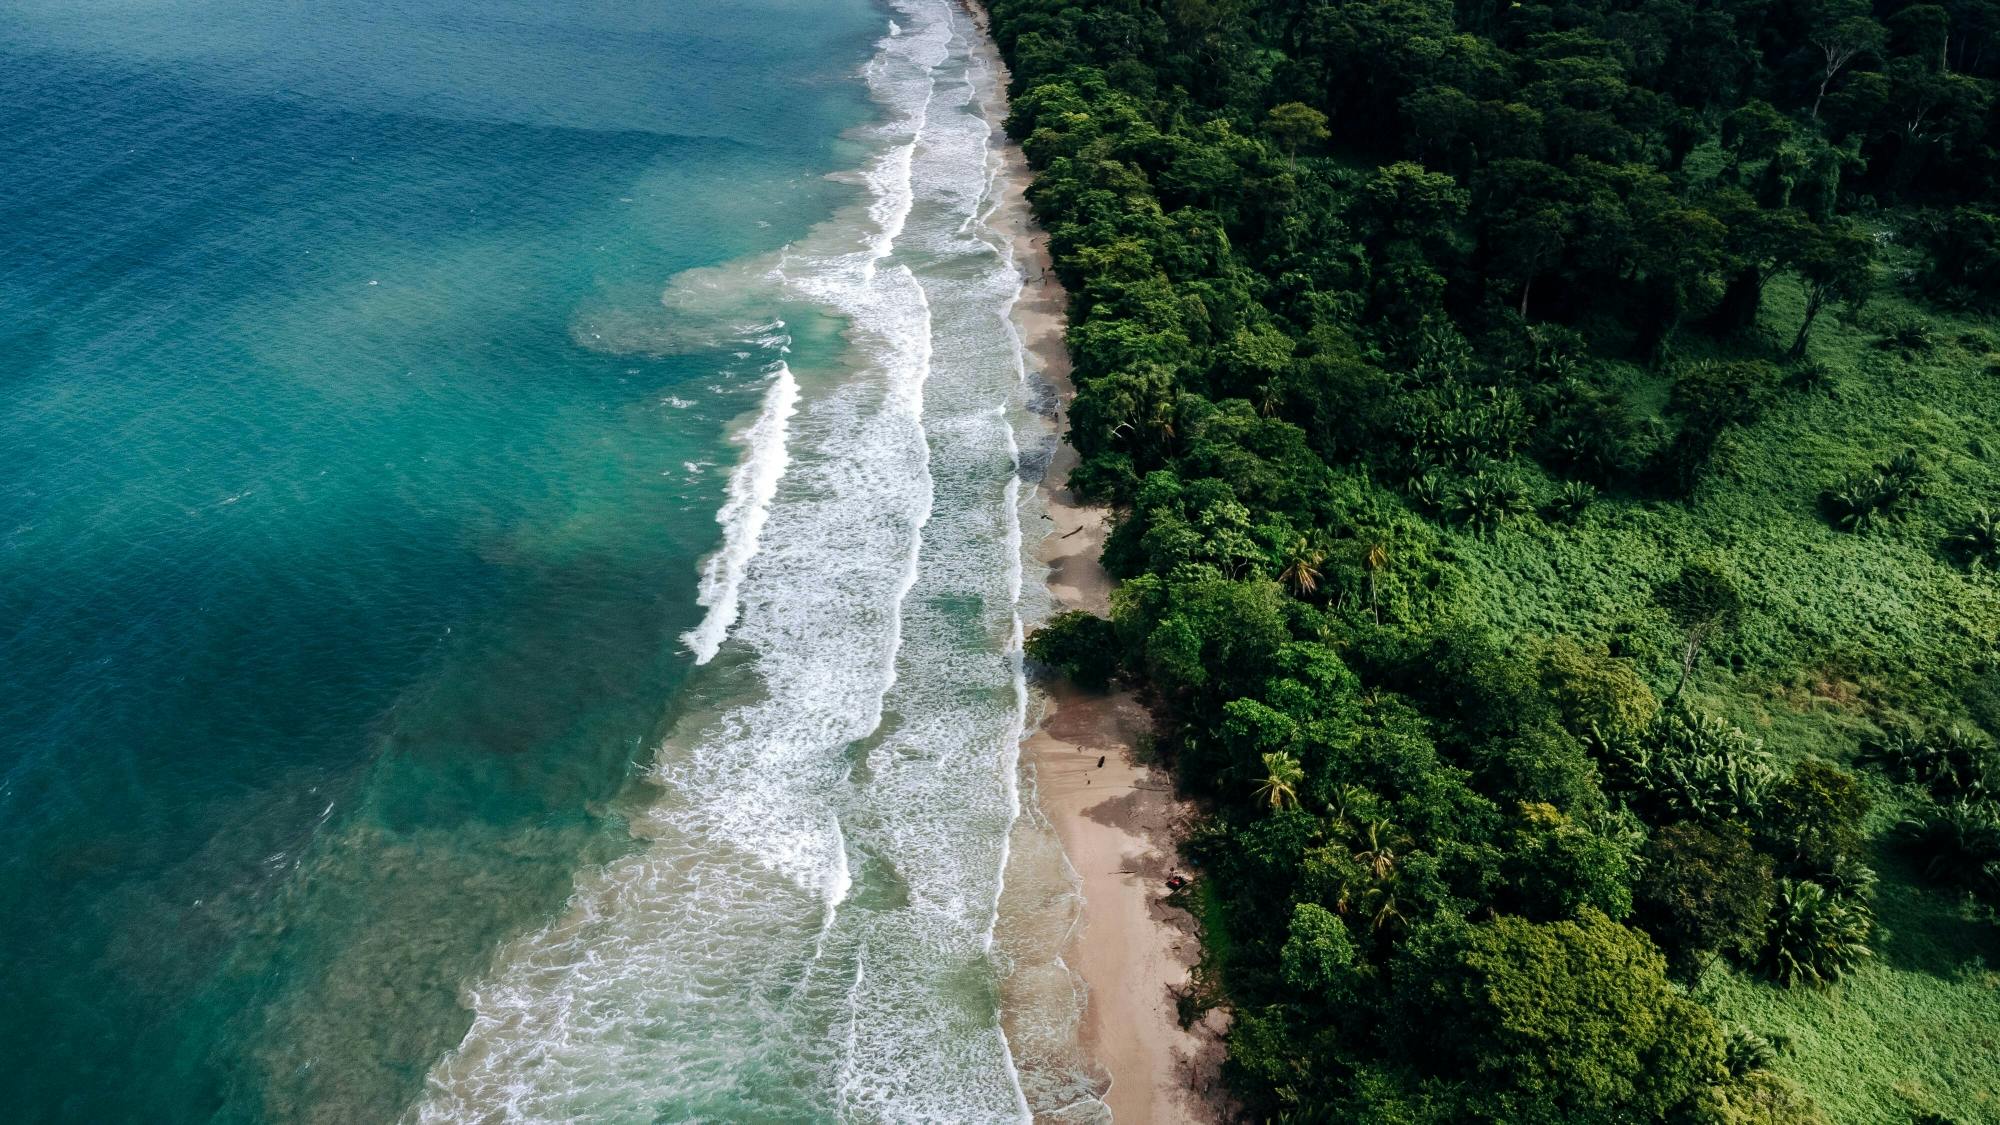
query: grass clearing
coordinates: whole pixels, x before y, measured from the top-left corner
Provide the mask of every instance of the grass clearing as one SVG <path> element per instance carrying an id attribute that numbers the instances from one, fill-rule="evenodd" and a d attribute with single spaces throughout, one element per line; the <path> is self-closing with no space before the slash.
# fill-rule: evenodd
<path id="1" fill-rule="evenodd" d="M 2000 575 L 1962 567 L 1945 548 L 1946 539 L 1978 506 L 2000 507 L 2000 372 L 1990 331 L 1974 320 L 1923 310 L 1895 293 L 1873 301 L 1857 323 L 1822 316 L 1810 356 L 1832 373 L 1821 390 L 1785 389 L 1757 424 L 1725 436 L 1707 479 L 1688 504 L 1606 495 L 1572 525 L 1525 518 L 1491 535 L 1444 529 L 1470 609 L 1518 637 L 1566 632 L 1636 659 L 1657 690 L 1669 690 L 1677 672 L 1676 635 L 1650 591 L 1692 552 L 1721 549 L 1752 591 L 1749 615 L 1734 635 L 1713 646 L 1689 691 L 1695 702 L 1758 735 L 1783 758 L 1817 755 L 1848 763 L 1882 720 L 1932 708 L 1944 697 L 1989 727 L 2000 714 Z M 1821 1103 L 1835 1123 L 1902 1125 L 1920 1113 L 1939 1113 L 1961 1122 L 2000 1121 L 2000 929 L 1955 893 L 1925 887 L 1885 840 L 1900 799 L 1878 775 L 1867 773 L 1878 793 L 1870 862 L 1878 869 L 1876 956 L 1832 990 L 1786 989 L 1739 969 L 1717 968 L 1702 989 L 1721 1015 L 1785 1044 L 1778 1069 Z M 1859 534 L 1835 529 L 1820 510 L 1819 494 L 1843 475 L 1893 457 L 1914 448 L 1931 473 L 1928 495 L 1900 518 Z M 1803 297 L 1788 277 L 1769 285 L 1761 327 L 1787 343 Z M 1882 345 L 1884 335 L 1921 317 L 1935 343 L 1920 352 Z M 1630 388 L 1663 378 L 1621 364 L 1607 377 Z M 1663 405 L 1664 390 L 1640 399 Z"/>
<path id="2" fill-rule="evenodd" d="M 1826 1109 L 1829 1120 L 1847 1125 L 1906 1125 L 1918 1113 L 1940 1113 L 1962 1123 L 2000 1121 L 2000 930 L 1957 897 L 1916 885 L 1911 871 L 1891 855 L 1876 858 L 1882 878 L 1874 900 L 1878 921 L 1873 958 L 1831 990 L 1782 989 L 1751 975 L 1725 968 L 1714 971 L 1702 990 L 1721 1015 L 1783 1044 L 1777 1071 L 1796 1082 Z"/>

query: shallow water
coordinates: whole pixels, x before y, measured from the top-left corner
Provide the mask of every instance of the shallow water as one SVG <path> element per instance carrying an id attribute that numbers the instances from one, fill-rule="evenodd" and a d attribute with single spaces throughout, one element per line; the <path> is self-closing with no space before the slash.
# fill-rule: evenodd
<path id="1" fill-rule="evenodd" d="M 718 544 L 733 420 L 761 404 L 781 342 L 769 340 L 775 305 L 730 322 L 670 315 L 658 297 L 677 271 L 781 248 L 857 193 L 822 176 L 861 157 L 839 133 L 876 114 L 856 74 L 883 22 L 867 3 L 646 4 L 99 2 L 22 2 L 0 10 L 0 520 L 0 980 L 9 1120 L 385 1120 L 419 1093 L 426 1070 L 471 1024 L 460 991 L 503 941 L 560 911 L 580 865 L 632 846 L 614 802 L 673 719 L 692 658 L 677 637 L 697 625 L 700 560 Z M 834 362 L 833 324 L 792 327 L 793 362 Z M 609 324 L 647 325 L 650 339 L 604 341 Z"/>
<path id="2" fill-rule="evenodd" d="M 510 944 L 471 996 L 478 1018 L 460 1049 L 434 1069 L 420 1119 L 612 1117 L 643 1111 L 660 1119 L 1011 1120 L 1030 1110 L 998 1019 L 1002 967 L 992 941 L 1010 832 L 1019 809 L 1016 761 L 1027 701 L 1020 654 L 1024 601 L 1020 438 L 1032 389 L 1008 312 L 1023 283 L 1009 244 L 984 222 L 995 204 L 994 128 L 974 99 L 979 77 L 964 14 L 943 0 L 904 0 L 865 77 L 887 120 L 863 132 L 862 198 L 780 253 L 678 279 L 668 304 L 717 306 L 771 289 L 841 318 L 849 347 L 832 372 L 798 367 L 797 402 L 778 394 L 750 431 L 783 442 L 783 453 L 743 461 L 738 496 L 767 495 L 756 545 L 732 586 L 709 567 L 710 619 L 730 626 L 693 633 L 713 657 L 649 771 L 658 793 L 632 817 L 641 848 L 583 876 L 564 916 Z M 785 467 L 768 490 L 765 466 Z"/>
<path id="3" fill-rule="evenodd" d="M 994 910 L 1019 802 L 1014 758 L 1027 708 L 1018 641 L 1041 604 L 1021 557 L 1028 377 L 1006 312 L 1021 283 L 1006 242 L 988 228 L 995 165 L 966 18 L 944 0 L 545 5 L 22 0 L 0 14 L 0 447 L 11 460 L 0 504 L 0 984 L 16 1002 L 0 1018 L 10 1117 L 31 1120 L 1005 1120 L 1072 1084 L 1043 1070 L 1024 1086 L 1000 1029 Z"/>

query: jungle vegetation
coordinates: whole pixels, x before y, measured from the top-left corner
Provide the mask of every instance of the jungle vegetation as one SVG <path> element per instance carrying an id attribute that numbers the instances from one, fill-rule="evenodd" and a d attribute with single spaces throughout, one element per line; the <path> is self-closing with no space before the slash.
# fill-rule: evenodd
<path id="1" fill-rule="evenodd" d="M 1032 639 L 1030 653 L 1088 683 L 1129 682 L 1159 716 L 1161 752 L 1209 812 L 1188 846 L 1207 954 L 1182 1011 L 1230 1006 L 1228 1081 L 1250 1117 L 1301 1122 L 1807 1122 L 2000 1121 L 2000 460 L 2000 343 L 1987 319 L 2000 300 L 2000 4 L 1982 0 L 991 0 L 994 31 L 1012 70 L 1012 131 L 1038 172 L 1031 197 L 1070 299 L 1075 487 L 1117 512 L 1103 561 L 1120 582 L 1110 621 L 1066 614 Z"/>

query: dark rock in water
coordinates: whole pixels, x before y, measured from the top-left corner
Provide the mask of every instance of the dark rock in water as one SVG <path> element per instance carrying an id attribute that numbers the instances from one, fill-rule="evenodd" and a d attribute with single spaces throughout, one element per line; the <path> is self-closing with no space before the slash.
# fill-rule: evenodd
<path id="1" fill-rule="evenodd" d="M 1041 481 L 1045 476 L 1059 446 L 1059 440 L 1053 435 L 1049 435 L 1046 439 L 1022 450 L 1019 456 L 1017 474 L 1023 481 L 1033 483 Z"/>
<path id="2" fill-rule="evenodd" d="M 1060 401 L 1054 384 L 1043 379 L 1034 379 L 1031 384 L 1030 396 L 1027 402 L 1027 409 L 1041 417 L 1053 420 L 1057 418 L 1059 413 Z"/>

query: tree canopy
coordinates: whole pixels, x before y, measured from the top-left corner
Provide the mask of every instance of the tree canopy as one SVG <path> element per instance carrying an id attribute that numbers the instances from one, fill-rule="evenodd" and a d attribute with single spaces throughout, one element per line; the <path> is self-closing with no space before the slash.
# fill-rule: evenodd
<path id="1" fill-rule="evenodd" d="M 1108 623 L 1060 618 L 1030 653 L 1081 680 L 1134 686 L 1160 719 L 1159 750 L 1210 810 L 1185 849 L 1207 879 L 1213 997 L 1235 1007 L 1228 1077 L 1253 1117 L 1366 1121 L 1815 1121 L 1819 1113 L 1778 1069 L 1726 1065 L 1722 1025 L 1683 985 L 1713 972 L 1769 989 L 1837 985 L 1871 969 L 1873 860 L 1892 840 L 1864 818 L 1876 796 L 1915 810 L 1894 837 L 1944 889 L 1991 895 L 1991 796 L 1971 743 L 1938 733 L 2000 722 L 2000 603 L 1987 583 L 2000 550 L 1994 338 L 1962 321 L 1954 338 L 1931 315 L 2000 308 L 2000 136 L 1994 124 L 2000 8 L 1988 3 L 1521 0 L 992 0 L 993 31 L 1012 68 L 1010 128 L 1038 173 L 1029 195 L 1070 301 L 1072 486 L 1116 512 L 1103 562 L 1119 582 Z M 1964 367 L 1904 429 L 1926 447 L 1768 437 L 1806 414 L 1857 429 L 1898 379 L 1934 378 L 1946 353 Z M 1857 775 L 1859 741 L 1905 715 L 1923 727 Z M 1786 537 L 1762 534 L 1774 495 L 1788 502 Z"/>

